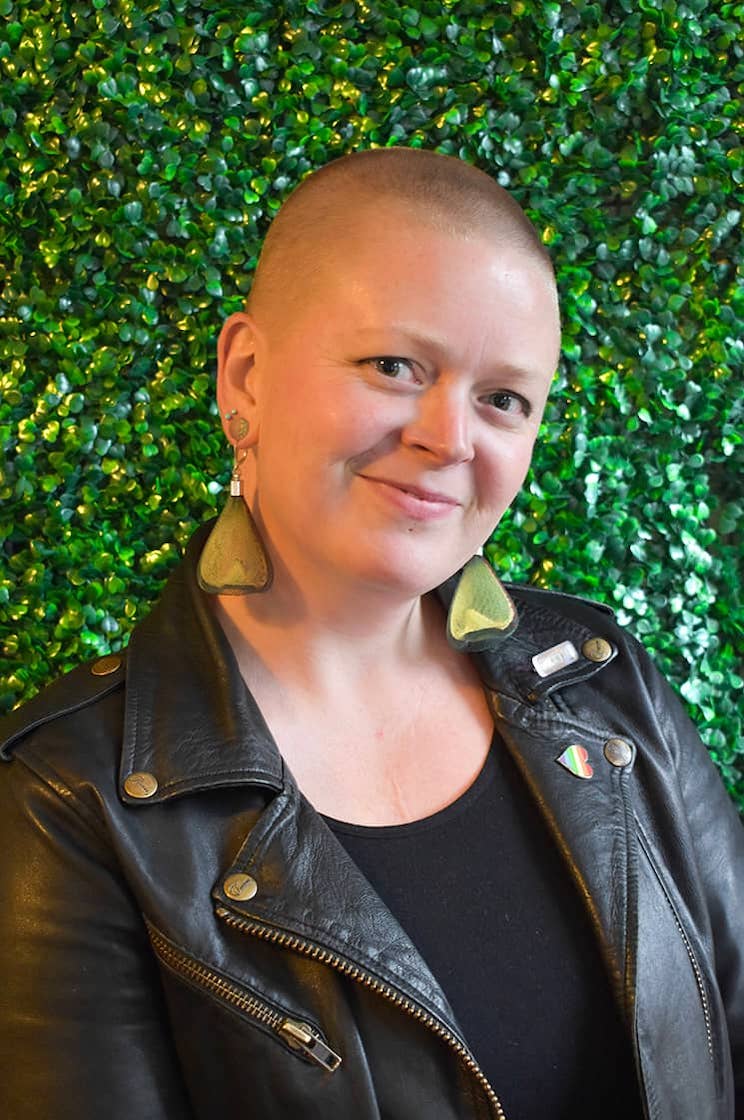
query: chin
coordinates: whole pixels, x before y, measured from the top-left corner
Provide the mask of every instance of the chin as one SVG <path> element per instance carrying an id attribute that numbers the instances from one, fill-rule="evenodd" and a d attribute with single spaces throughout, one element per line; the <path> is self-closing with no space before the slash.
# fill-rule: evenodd
<path id="1" fill-rule="evenodd" d="M 364 552 L 363 562 L 357 567 L 358 578 L 386 589 L 395 594 L 414 598 L 426 593 L 437 587 L 461 567 L 473 553 L 474 549 L 461 557 L 453 555 L 447 558 L 441 548 L 435 548 L 429 542 L 426 547 L 406 548 L 399 545 L 383 550 Z"/>

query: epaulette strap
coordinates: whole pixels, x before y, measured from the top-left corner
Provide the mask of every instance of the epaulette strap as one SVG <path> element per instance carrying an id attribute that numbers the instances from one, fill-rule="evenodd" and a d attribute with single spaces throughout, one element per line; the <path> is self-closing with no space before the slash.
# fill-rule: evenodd
<path id="1" fill-rule="evenodd" d="M 125 652 L 102 657 L 78 667 L 54 681 L 30 700 L 0 720 L 0 758 L 5 761 L 11 760 L 14 747 L 28 734 L 43 725 L 61 716 L 75 712 L 122 686 L 125 678 Z"/>
<path id="2" fill-rule="evenodd" d="M 513 583 L 505 581 L 504 586 L 517 596 L 521 591 L 532 595 L 549 597 L 556 601 L 561 599 L 571 602 L 579 602 L 593 608 L 614 618 L 616 613 L 612 606 L 602 601 L 583 596 L 552 590 L 537 587 L 533 585 Z"/>

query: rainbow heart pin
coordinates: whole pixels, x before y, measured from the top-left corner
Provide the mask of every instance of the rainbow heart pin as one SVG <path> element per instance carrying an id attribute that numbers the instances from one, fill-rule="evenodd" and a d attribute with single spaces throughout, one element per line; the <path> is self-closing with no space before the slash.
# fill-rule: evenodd
<path id="1" fill-rule="evenodd" d="M 593 768 L 588 759 L 588 753 L 585 747 L 578 745 L 571 745 L 555 760 L 577 777 L 584 779 L 591 779 L 593 776 Z"/>

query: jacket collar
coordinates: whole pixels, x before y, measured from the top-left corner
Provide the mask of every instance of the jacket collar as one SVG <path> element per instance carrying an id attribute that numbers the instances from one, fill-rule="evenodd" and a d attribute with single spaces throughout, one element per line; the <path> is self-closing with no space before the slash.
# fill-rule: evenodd
<path id="1" fill-rule="evenodd" d="M 134 629 L 127 655 L 125 714 L 120 780 L 121 797 L 128 803 L 144 803 L 126 793 L 125 780 L 136 771 L 155 775 L 158 790 L 146 800 L 150 804 L 199 790 L 244 784 L 259 785 L 278 792 L 283 786 L 283 767 L 281 757 L 256 703 L 244 683 L 228 641 L 196 579 L 196 562 L 212 523 L 208 523 L 200 527 L 190 540 L 184 560 L 170 576 L 162 595 L 149 616 Z"/>

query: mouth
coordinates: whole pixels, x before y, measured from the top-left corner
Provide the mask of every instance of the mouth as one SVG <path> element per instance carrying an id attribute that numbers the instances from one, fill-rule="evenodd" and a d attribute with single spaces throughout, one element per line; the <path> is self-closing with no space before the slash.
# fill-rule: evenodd
<path id="1" fill-rule="evenodd" d="M 364 475 L 367 480 L 376 483 L 391 487 L 410 495 L 421 501 L 436 504 L 444 504 L 452 506 L 457 506 L 461 504 L 459 500 L 442 492 L 430 490 L 411 483 L 398 481 L 393 479 L 381 478 Z"/>

